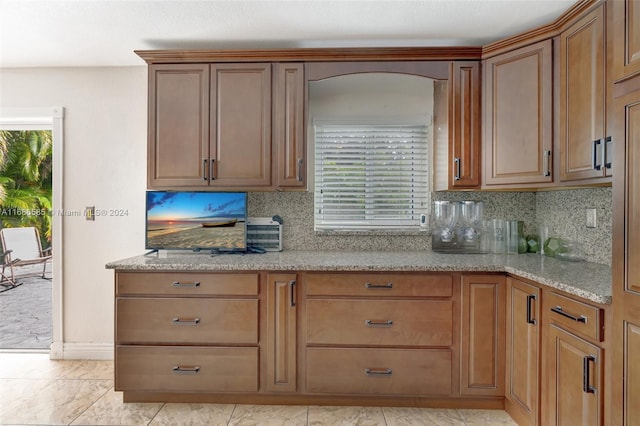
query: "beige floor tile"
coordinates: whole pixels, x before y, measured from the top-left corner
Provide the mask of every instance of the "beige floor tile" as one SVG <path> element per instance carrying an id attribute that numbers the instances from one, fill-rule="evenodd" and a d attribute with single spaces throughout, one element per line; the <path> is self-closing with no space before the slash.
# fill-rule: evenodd
<path id="1" fill-rule="evenodd" d="M 517 423 L 503 410 L 489 410 L 459 409 L 458 411 L 468 425 L 496 426 L 501 425 L 510 425 L 517 426 Z"/>
<path id="2" fill-rule="evenodd" d="M 88 408 L 113 386 L 113 382 L 108 380 L 59 380 L 37 379 L 1 379 L 0 384 L 0 400 L 2 404 L 2 410 L 0 410 L 0 424 L 44 424 L 49 425 L 68 424 Z"/>
<path id="3" fill-rule="evenodd" d="M 71 423 L 73 425 L 147 425 L 159 411 L 164 403 L 124 403 L 121 391 L 116 393 L 112 387 L 98 400 L 92 405 L 80 416 Z M 80 383 L 85 380 L 79 380 Z"/>
<path id="4" fill-rule="evenodd" d="M 462 418 L 456 410 L 452 409 L 415 408 L 393 407 L 383 407 L 383 411 L 387 426 L 416 426 L 429 425 L 438 426 L 443 425 L 464 426 L 465 424 Z"/>
<path id="5" fill-rule="evenodd" d="M 48 354 L 18 353 L 2 353 L 0 357 L 0 379 L 56 379 L 61 377 L 65 370 L 65 361 L 51 361 Z"/>
<path id="6" fill-rule="evenodd" d="M 349 426 L 353 425 L 364 426 L 372 426 L 385 425 L 385 421 L 381 407 L 347 407 L 325 406 L 310 406 L 308 414 L 308 424 L 315 426 Z"/>
<path id="7" fill-rule="evenodd" d="M 99 379 L 114 380 L 114 370 L 113 361 L 80 360 L 77 361 L 61 361 L 64 363 L 61 367 L 64 372 L 62 377 L 65 379 L 90 379 L 92 380 Z"/>
<path id="8" fill-rule="evenodd" d="M 190 425 L 197 426 L 207 425 L 208 426 L 227 426 L 235 407 L 233 404 L 186 404 L 166 403 L 153 419 L 149 426 L 173 426 L 177 425 L 186 426 Z"/>
<path id="9" fill-rule="evenodd" d="M 228 426 L 294 426 L 307 424 L 307 420 L 308 406 L 289 406 L 267 405 L 248 405 L 238 404 L 235 408 Z"/>

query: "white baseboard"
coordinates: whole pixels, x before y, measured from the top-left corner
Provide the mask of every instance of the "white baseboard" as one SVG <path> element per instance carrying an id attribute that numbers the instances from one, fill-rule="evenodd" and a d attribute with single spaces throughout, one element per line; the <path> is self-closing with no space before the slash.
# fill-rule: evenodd
<path id="1" fill-rule="evenodd" d="M 58 342 L 54 342 L 51 347 L 50 358 L 53 359 L 78 359 L 101 360 L 114 360 L 114 345 L 111 343 L 63 343 L 61 346 Z M 62 351 L 59 350 L 62 345 Z"/>

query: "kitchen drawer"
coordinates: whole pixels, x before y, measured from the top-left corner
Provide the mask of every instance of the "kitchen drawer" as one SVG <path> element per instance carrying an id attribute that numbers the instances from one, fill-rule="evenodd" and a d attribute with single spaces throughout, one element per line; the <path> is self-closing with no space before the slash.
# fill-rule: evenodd
<path id="1" fill-rule="evenodd" d="M 225 296 L 229 295 L 242 296 L 254 296 L 258 294 L 259 275 L 254 273 L 236 274 L 212 273 L 168 272 L 116 272 L 116 292 L 117 296 L 132 295 L 184 296 Z"/>
<path id="2" fill-rule="evenodd" d="M 115 385 L 117 391 L 192 392 L 256 392 L 258 388 L 258 348 L 184 347 L 116 346 L 116 366 Z"/>
<path id="3" fill-rule="evenodd" d="M 197 344 L 258 344 L 258 300 L 245 299 L 173 298 L 116 298 L 116 327 L 117 343 L 157 343 L 178 344 L 182 343 Z"/>
<path id="4" fill-rule="evenodd" d="M 544 302 L 548 309 L 548 314 L 551 322 L 558 325 L 563 328 L 580 334 L 585 337 L 598 341 L 603 341 L 604 337 L 604 310 L 578 301 L 553 292 L 550 292 L 544 296 Z"/>
<path id="5" fill-rule="evenodd" d="M 376 274 L 356 274 L 352 273 L 344 274 L 335 273 L 331 274 L 306 274 L 306 294 L 310 296 L 359 296 L 382 297 L 452 297 L 453 280 L 451 273 L 401 274 L 382 273 Z"/>
<path id="6" fill-rule="evenodd" d="M 397 346 L 450 346 L 452 342 L 452 301 L 420 300 L 416 301 L 404 300 L 319 299 L 308 299 L 306 303 L 306 343 L 312 345 L 374 345 Z"/>
<path id="7" fill-rule="evenodd" d="M 450 350 L 442 349 L 407 350 L 387 349 L 307 348 L 306 353 L 306 391 L 311 393 L 353 394 L 406 395 L 447 395 L 451 393 L 451 385 L 452 355 Z"/>

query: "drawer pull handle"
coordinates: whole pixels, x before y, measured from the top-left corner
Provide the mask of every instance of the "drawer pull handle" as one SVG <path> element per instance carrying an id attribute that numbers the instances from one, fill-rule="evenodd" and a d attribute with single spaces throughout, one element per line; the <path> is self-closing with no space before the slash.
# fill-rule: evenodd
<path id="1" fill-rule="evenodd" d="M 175 325 L 196 325 L 200 323 L 200 318 L 198 318 L 182 319 L 178 317 L 174 317 L 171 322 Z"/>
<path id="2" fill-rule="evenodd" d="M 194 375 L 200 372 L 200 366 L 173 366 L 172 370 L 174 374 L 189 375 Z"/>
<path id="3" fill-rule="evenodd" d="M 366 283 L 365 284 L 365 288 L 370 289 L 392 289 L 393 287 L 393 283 L 391 282 L 384 284 L 378 285 L 380 284 L 373 284 L 368 282 Z"/>
<path id="4" fill-rule="evenodd" d="M 371 377 L 382 377 L 391 376 L 392 374 L 392 369 L 388 368 L 365 368 L 365 375 Z"/>
<path id="5" fill-rule="evenodd" d="M 595 393 L 596 389 L 590 385 L 590 370 L 589 366 L 590 362 L 596 362 L 596 357 L 588 355 L 583 358 L 583 392 L 588 393 Z"/>
<path id="6" fill-rule="evenodd" d="M 564 311 L 563 310 L 561 306 L 556 306 L 552 308 L 551 307 L 551 311 L 565 317 L 581 323 L 587 323 L 587 319 L 588 318 L 583 315 L 577 316 L 571 314 Z"/>
<path id="7" fill-rule="evenodd" d="M 393 320 L 380 321 L 372 320 L 365 320 L 365 323 L 367 327 L 391 327 L 393 324 Z"/>
<path id="8" fill-rule="evenodd" d="M 526 319 L 526 323 L 536 325 L 536 320 L 532 318 L 532 301 L 536 300 L 536 295 L 532 294 L 528 295 L 527 296 Z"/>
<path id="9" fill-rule="evenodd" d="M 182 283 L 184 282 L 175 281 L 172 283 L 173 287 L 186 288 L 196 288 L 200 287 L 200 282 Z"/>

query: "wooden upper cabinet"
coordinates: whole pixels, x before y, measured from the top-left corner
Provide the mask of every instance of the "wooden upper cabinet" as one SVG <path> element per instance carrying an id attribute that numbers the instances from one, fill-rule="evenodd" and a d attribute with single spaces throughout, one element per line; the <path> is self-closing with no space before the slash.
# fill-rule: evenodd
<path id="1" fill-rule="evenodd" d="M 234 187 L 271 186 L 271 63 L 244 64 L 211 64 L 211 95 L 210 118 L 211 127 L 210 142 L 210 186 Z"/>
<path id="2" fill-rule="evenodd" d="M 559 116 L 560 181 L 569 181 L 604 177 L 611 174 L 611 138 L 607 138 L 606 118 L 607 108 L 607 65 L 605 55 L 605 4 L 601 5 L 574 23 L 560 34 L 560 89 Z"/>
<path id="3" fill-rule="evenodd" d="M 620 80 L 640 73 L 640 3 L 636 0 L 608 0 L 609 7 L 607 11 L 610 15 L 608 19 L 610 27 L 610 33 L 612 50 L 613 76 L 614 81 Z"/>
<path id="4" fill-rule="evenodd" d="M 204 163 L 209 157 L 209 64 L 177 64 L 149 65 L 148 154 L 148 184 L 149 188 L 160 187 L 199 187 L 208 185 L 207 177 L 208 169 Z"/>
<path id="5" fill-rule="evenodd" d="M 304 64 L 300 63 L 276 63 L 274 67 L 273 103 L 274 107 L 273 118 L 273 132 L 277 158 L 277 187 L 285 187 L 304 188 L 306 181 L 305 176 L 306 166 L 304 135 L 304 95 L 305 91 Z"/>
<path id="6" fill-rule="evenodd" d="M 149 66 L 149 131 L 148 154 L 148 187 L 157 189 L 164 188 L 190 188 L 194 189 L 212 187 L 242 189 L 271 188 L 272 157 L 271 112 L 271 63 L 244 64 L 161 64 Z"/>
<path id="7" fill-rule="evenodd" d="M 451 65 L 449 84 L 450 95 L 449 100 L 449 185 L 450 189 L 467 188 L 474 188 L 480 186 L 480 63 L 476 61 L 454 61 Z"/>
<path id="8" fill-rule="evenodd" d="M 552 182 L 552 40 L 545 40 L 483 61 L 483 129 L 484 133 L 483 146 L 483 186 L 518 184 L 539 184 Z"/>

